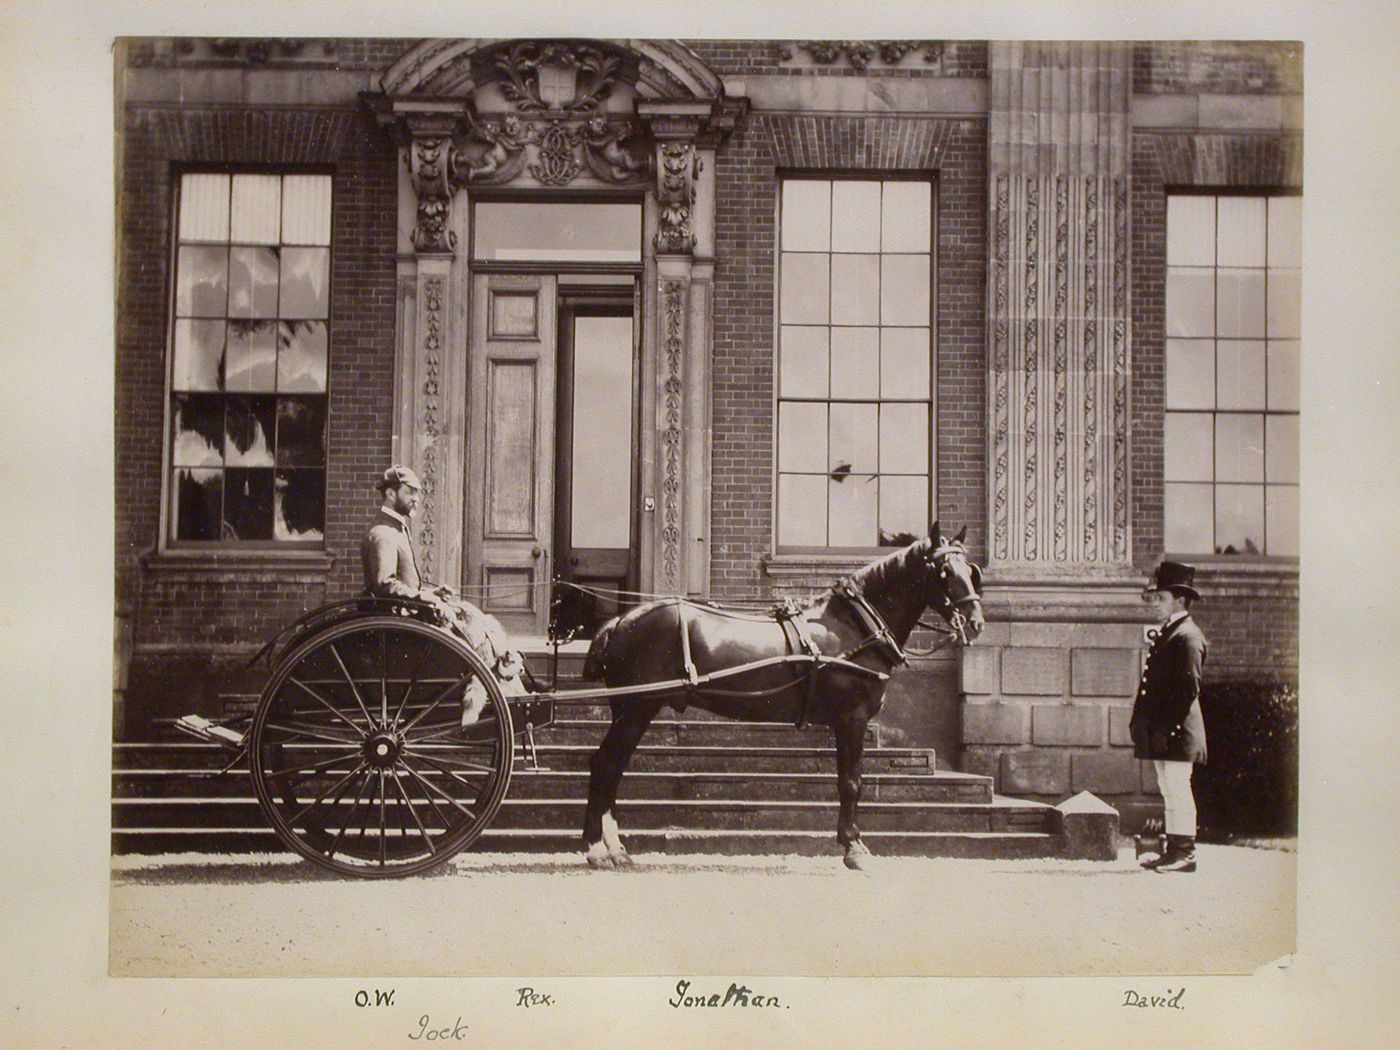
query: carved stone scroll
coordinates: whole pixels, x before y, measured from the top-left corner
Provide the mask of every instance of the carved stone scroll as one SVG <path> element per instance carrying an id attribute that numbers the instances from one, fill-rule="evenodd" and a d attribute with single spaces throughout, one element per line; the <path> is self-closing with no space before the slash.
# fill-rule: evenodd
<path id="1" fill-rule="evenodd" d="M 417 200 L 417 223 L 412 235 L 413 246 L 419 253 L 450 253 L 455 250 L 456 234 L 450 229 L 451 197 L 453 190 L 453 148 L 450 138 L 444 136 L 414 136 L 406 153 L 406 159 Z"/>
<path id="2" fill-rule="evenodd" d="M 696 240 L 693 229 L 692 210 L 695 199 L 695 180 L 698 170 L 698 160 L 694 141 L 663 141 L 658 146 L 658 200 L 660 216 L 660 227 L 655 237 L 656 250 L 660 253 L 684 254 L 692 251 Z"/>

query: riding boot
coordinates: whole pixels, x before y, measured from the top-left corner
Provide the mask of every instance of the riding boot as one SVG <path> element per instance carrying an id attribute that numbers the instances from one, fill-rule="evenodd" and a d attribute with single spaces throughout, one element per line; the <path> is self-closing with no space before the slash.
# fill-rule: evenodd
<path id="1" fill-rule="evenodd" d="M 1182 836 L 1168 835 L 1168 849 L 1161 862 L 1152 869 L 1158 872 L 1171 872 L 1192 873 L 1196 871 L 1195 841 L 1193 836 Z"/>

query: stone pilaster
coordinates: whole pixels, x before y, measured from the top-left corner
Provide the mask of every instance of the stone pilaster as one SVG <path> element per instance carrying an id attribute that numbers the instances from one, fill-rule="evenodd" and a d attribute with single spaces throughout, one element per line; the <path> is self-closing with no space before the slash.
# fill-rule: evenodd
<path id="1" fill-rule="evenodd" d="M 654 489 L 657 495 L 651 536 L 653 590 L 669 593 L 705 594 L 708 583 L 708 532 L 707 497 L 709 489 L 708 424 L 709 348 L 712 260 L 696 258 L 697 227 L 710 228 L 695 215 L 701 166 L 700 138 L 712 111 L 709 103 L 644 103 L 637 108 L 656 144 L 657 231 L 652 243 L 657 279 L 655 398 L 657 443 Z"/>
<path id="2" fill-rule="evenodd" d="M 1125 568 L 1131 557 L 1128 515 L 1128 382 L 1130 369 L 1128 179 L 1131 46 L 1119 43 L 995 43 L 991 45 L 989 319 L 990 558 L 993 565 L 1047 568 L 1093 565 Z"/>
<path id="3" fill-rule="evenodd" d="M 416 469 L 424 485 L 414 529 L 420 568 L 428 580 L 455 585 L 461 582 L 464 478 L 466 372 L 465 339 L 460 307 L 455 303 L 457 228 L 466 221 L 452 209 L 455 186 L 452 133 L 456 121 L 449 114 L 408 119 L 401 197 L 412 201 L 413 224 L 408 236 L 412 257 L 400 259 L 399 314 L 394 424 L 394 456 Z"/>

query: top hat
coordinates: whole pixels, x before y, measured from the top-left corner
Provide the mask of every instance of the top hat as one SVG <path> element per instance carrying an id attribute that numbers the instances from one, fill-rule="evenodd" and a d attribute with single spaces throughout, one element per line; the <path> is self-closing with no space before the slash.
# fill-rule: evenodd
<path id="1" fill-rule="evenodd" d="M 385 471 L 382 478 L 376 487 L 381 492 L 404 485 L 419 489 L 423 486 L 418 476 L 411 468 L 401 465 L 395 465 Z"/>
<path id="2" fill-rule="evenodd" d="M 1163 560 L 1156 569 L 1152 583 L 1146 588 L 1146 592 L 1165 591 L 1189 596 L 1194 600 L 1199 600 L 1201 596 L 1193 585 L 1195 566 L 1183 563 Z"/>

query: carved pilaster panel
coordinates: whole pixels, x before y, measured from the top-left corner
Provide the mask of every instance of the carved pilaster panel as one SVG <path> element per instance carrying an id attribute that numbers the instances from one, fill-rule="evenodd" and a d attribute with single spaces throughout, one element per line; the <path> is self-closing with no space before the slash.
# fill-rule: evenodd
<path id="1" fill-rule="evenodd" d="M 443 431 L 442 403 L 444 334 L 447 287 L 445 277 L 431 276 L 421 280 L 421 316 L 419 329 L 422 341 L 419 357 L 421 365 L 414 432 L 419 449 L 417 470 L 423 485 L 416 527 L 420 566 L 429 579 L 439 579 L 438 544 L 441 461 L 440 439 Z"/>
<path id="2" fill-rule="evenodd" d="M 660 456 L 661 477 L 660 484 L 660 581 L 664 589 L 673 593 L 681 590 L 682 481 L 684 338 L 686 282 L 667 278 L 662 285 L 662 319 L 663 327 L 661 385 L 659 405 L 661 443 Z"/>
<path id="3" fill-rule="evenodd" d="M 988 332 L 991 381 L 989 418 L 991 555 L 993 560 L 1014 563 L 1126 565 L 1128 557 L 1127 385 L 1130 351 L 1128 319 L 1127 138 L 1131 51 L 1125 44 L 999 43 L 991 44 L 990 155 L 991 248 L 989 253 Z"/>
<path id="4" fill-rule="evenodd" d="M 993 184 L 989 294 L 991 556 L 996 560 L 1019 562 L 1123 562 L 1127 556 L 1127 386 L 1129 353 L 1126 309 L 1127 247 L 1125 179 L 997 176 Z"/>

